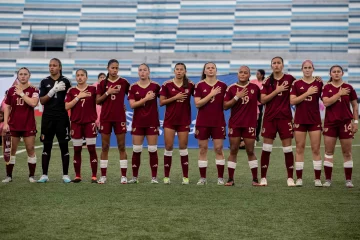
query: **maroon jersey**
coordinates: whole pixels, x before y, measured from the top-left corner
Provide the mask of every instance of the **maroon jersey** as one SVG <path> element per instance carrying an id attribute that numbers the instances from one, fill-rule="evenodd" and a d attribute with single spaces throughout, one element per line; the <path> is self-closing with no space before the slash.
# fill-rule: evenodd
<path id="1" fill-rule="evenodd" d="M 91 95 L 91 96 L 80 99 L 71 110 L 71 114 L 70 119 L 71 122 L 74 122 L 79 124 L 92 123 L 97 119 L 96 106 L 96 87 L 94 86 L 89 86 L 89 85 L 82 91 L 86 91 L 92 94 Z M 65 102 L 69 103 L 70 102 L 75 98 L 78 96 L 81 91 L 76 87 L 71 87 L 68 91 L 65 98 Z"/>
<path id="2" fill-rule="evenodd" d="M 134 109 L 132 124 L 132 128 L 141 127 L 160 127 L 159 118 L 157 98 L 159 97 L 160 85 L 152 80 L 149 85 L 145 88 L 141 87 L 137 82 L 131 85 L 129 91 L 128 99 L 138 101 L 144 98 L 148 92 L 154 92 L 156 96 L 155 98 L 146 102 L 144 106 L 138 107 Z"/>
<path id="3" fill-rule="evenodd" d="M 281 85 L 285 82 L 288 86 L 288 90 L 281 92 L 278 94 L 268 102 L 265 105 L 264 121 L 271 121 L 274 119 L 287 119 L 292 120 L 292 114 L 290 106 L 290 89 L 295 78 L 291 75 L 285 73 L 280 80 L 274 80 L 273 85 L 270 84 L 270 78 L 265 79 L 261 90 L 261 94 L 265 94 L 268 95 L 272 93 L 276 88 L 277 84 Z"/>
<path id="4" fill-rule="evenodd" d="M 15 85 L 9 89 L 7 94 L 5 98 L 5 104 L 10 105 L 11 110 L 8 121 L 9 126 L 11 131 L 31 131 L 36 130 L 36 125 L 34 112 L 34 108 L 28 105 L 24 100 L 24 99 L 19 96 L 15 93 Z M 31 85 L 23 90 L 24 94 L 31 98 L 39 99 L 39 90 Z"/>
<path id="5" fill-rule="evenodd" d="M 304 94 L 312 86 L 317 87 L 318 92 L 309 96 L 304 100 L 300 103 L 296 105 L 294 120 L 294 124 L 321 124 L 321 120 L 319 106 L 319 98 L 320 100 L 323 85 L 323 81 L 315 79 L 310 83 L 305 82 L 302 78 L 298 80 L 294 81 L 293 85 L 291 89 L 291 95 L 300 96 Z"/>
<path id="6" fill-rule="evenodd" d="M 191 121 L 191 109 L 190 98 L 193 94 L 194 88 L 194 82 L 189 81 L 187 88 L 177 86 L 174 82 L 174 80 L 171 80 L 164 82 L 160 90 L 160 95 L 167 98 L 171 98 L 181 92 L 187 94 L 187 98 L 184 100 L 177 100 L 170 103 L 166 105 L 166 108 L 164 121 L 164 125 L 190 125 Z"/>
<path id="7" fill-rule="evenodd" d="M 353 115 L 351 111 L 350 105 L 350 101 L 357 100 L 357 95 L 354 89 L 350 84 L 344 83 L 340 86 L 339 87 L 335 87 L 332 83 L 329 83 L 324 86 L 322 93 L 322 98 L 326 97 L 329 98 L 338 93 L 340 89 L 340 87 L 350 89 L 350 91 L 349 95 L 347 95 L 341 96 L 341 98 L 330 106 L 326 107 L 325 115 L 325 119 L 324 126 L 333 126 L 343 122 L 350 119 L 353 119 Z"/>
<path id="8" fill-rule="evenodd" d="M 236 92 L 241 91 L 245 88 L 247 88 L 248 92 L 247 96 L 241 98 L 235 103 L 231 109 L 231 114 L 229 120 L 229 127 L 231 128 L 248 127 L 252 127 L 256 128 L 257 122 L 257 115 L 258 101 L 260 97 L 260 91 L 259 87 L 255 84 L 249 82 L 246 86 L 242 86 L 236 83 L 230 85 L 227 90 L 224 99 L 224 101 L 228 102 L 236 96 Z"/>
<path id="9" fill-rule="evenodd" d="M 117 87 L 121 91 L 118 93 L 109 95 L 102 104 L 102 108 L 100 116 L 100 122 L 126 122 L 126 119 L 124 107 L 124 97 L 128 94 L 130 83 L 125 79 L 121 77 L 113 81 L 109 80 L 109 79 L 105 82 L 105 80 L 100 82 L 97 87 L 97 94 L 102 95 L 107 91 L 109 87 Z M 106 90 L 105 87 L 105 83 L 106 83 Z"/>
<path id="10" fill-rule="evenodd" d="M 217 87 L 221 87 L 221 93 L 216 95 L 208 102 L 204 105 L 198 109 L 198 112 L 196 120 L 196 126 L 211 127 L 222 127 L 226 126 L 223 108 L 224 96 L 227 88 L 226 84 L 218 80 L 213 86 L 209 85 L 206 81 L 202 80 L 195 85 L 194 97 L 204 98 L 210 93 L 212 89 Z"/>

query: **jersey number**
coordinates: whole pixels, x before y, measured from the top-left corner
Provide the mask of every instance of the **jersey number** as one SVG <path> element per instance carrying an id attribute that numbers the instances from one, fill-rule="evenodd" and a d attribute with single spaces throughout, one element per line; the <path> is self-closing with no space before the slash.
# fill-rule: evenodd
<path id="1" fill-rule="evenodd" d="M 93 134 L 96 134 L 96 123 L 92 123 L 92 126 Z"/>
<path id="2" fill-rule="evenodd" d="M 81 99 L 81 103 L 82 101 L 81 105 L 83 108 L 85 101 L 85 99 Z"/>
<path id="3" fill-rule="evenodd" d="M 240 99 L 242 99 L 242 104 L 247 104 L 249 101 L 249 96 L 246 96 Z"/>
<path id="4" fill-rule="evenodd" d="M 16 105 L 24 105 L 24 99 L 20 98 L 17 98 L 16 101 Z"/>
<path id="5" fill-rule="evenodd" d="M 344 132 L 347 132 L 352 130 L 351 123 L 347 126 L 345 123 L 344 128 Z"/>
<path id="6" fill-rule="evenodd" d="M 305 101 L 312 101 L 312 96 L 307 96 L 305 99 Z"/>

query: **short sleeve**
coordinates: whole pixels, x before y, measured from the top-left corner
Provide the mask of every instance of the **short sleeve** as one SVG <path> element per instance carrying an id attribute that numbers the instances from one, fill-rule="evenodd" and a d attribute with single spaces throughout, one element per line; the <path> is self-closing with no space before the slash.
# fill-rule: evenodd
<path id="1" fill-rule="evenodd" d="M 298 96 L 297 87 L 295 82 L 291 87 L 290 94 L 291 95 L 293 95 Z"/>
<path id="2" fill-rule="evenodd" d="M 64 90 L 68 91 L 71 87 L 71 83 L 70 80 L 66 78 L 65 85 L 66 85 L 66 89 Z"/>
<path id="3" fill-rule="evenodd" d="M 200 97 L 201 99 L 201 88 L 199 84 L 197 84 L 196 86 L 195 84 L 194 93 L 194 97 L 197 98 L 195 97 Z"/>
<path id="4" fill-rule="evenodd" d="M 323 88 L 321 97 L 322 99 L 326 97 L 331 97 L 329 95 L 329 91 L 327 87 L 325 85 L 324 88 Z"/>
<path id="5" fill-rule="evenodd" d="M 5 97 L 4 103 L 8 105 L 11 105 L 11 96 L 10 98 L 12 91 L 9 89 L 7 92 L 6 96 Z"/>
<path id="6" fill-rule="evenodd" d="M 228 102 L 229 101 L 234 97 L 231 91 L 231 88 L 233 87 L 229 87 L 226 91 L 226 92 L 224 96 L 224 101 Z"/>
<path id="7" fill-rule="evenodd" d="M 356 92 L 352 86 L 350 94 L 350 101 L 357 100 L 358 98 Z"/>
<path id="8" fill-rule="evenodd" d="M 32 98 L 39 98 L 39 90 L 36 88 L 35 88 L 33 93 L 32 94 Z"/>
<path id="9" fill-rule="evenodd" d="M 65 97 L 65 99 L 64 101 L 67 103 L 71 102 L 73 99 L 73 95 L 69 89 Z"/>
<path id="10" fill-rule="evenodd" d="M 265 95 L 269 94 L 269 86 L 265 84 L 263 84 L 261 88 L 261 94 L 267 94 Z"/>
<path id="11" fill-rule="evenodd" d="M 44 97 L 48 92 L 45 85 L 45 79 L 44 79 L 40 82 L 39 89 L 39 95 L 40 97 Z"/>
<path id="12" fill-rule="evenodd" d="M 160 90 L 161 88 L 159 84 L 156 84 L 156 94 L 159 99 L 160 96 Z"/>
<path id="13" fill-rule="evenodd" d="M 105 80 L 101 81 L 97 86 L 96 90 L 96 94 L 101 95 L 105 94 L 104 93 L 103 89 L 104 87 L 104 83 L 103 83 Z"/>
<path id="14" fill-rule="evenodd" d="M 160 89 L 160 93 L 159 91 L 160 96 L 163 96 L 168 97 L 168 93 L 167 89 L 166 84 L 163 84 Z"/>
<path id="15" fill-rule="evenodd" d="M 133 86 L 129 88 L 128 95 L 128 100 L 135 100 L 134 87 L 135 86 Z"/>

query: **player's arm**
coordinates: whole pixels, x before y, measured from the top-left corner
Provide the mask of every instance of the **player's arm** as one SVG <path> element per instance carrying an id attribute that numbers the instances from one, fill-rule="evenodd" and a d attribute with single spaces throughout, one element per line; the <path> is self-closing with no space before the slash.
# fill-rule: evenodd
<path id="1" fill-rule="evenodd" d="M 353 117 L 354 121 L 352 123 L 352 130 L 355 134 L 358 130 L 358 125 L 359 115 L 357 99 L 353 100 L 352 99 L 351 103 L 353 111 Z"/>
<path id="2" fill-rule="evenodd" d="M 145 98 L 143 98 L 137 101 L 134 99 L 129 99 L 129 103 L 131 108 L 134 109 L 139 107 L 143 107 L 147 101 L 154 99 L 156 96 L 157 95 L 153 92 L 151 91 L 146 94 Z"/>
<path id="3" fill-rule="evenodd" d="M 11 108 L 11 106 L 5 103 L 4 104 L 4 110 L 3 108 L 4 112 L 4 121 L 3 132 L 5 133 L 10 130 L 9 129 L 8 121 Z"/>
<path id="4" fill-rule="evenodd" d="M 176 95 L 170 98 L 165 97 L 167 96 L 160 95 L 160 106 L 163 106 L 175 101 L 179 100 L 183 101 L 187 98 L 187 94 L 181 92 Z"/>
<path id="5" fill-rule="evenodd" d="M 288 89 L 288 85 L 283 83 L 284 84 L 278 85 L 280 84 L 277 84 L 276 89 L 269 94 L 266 94 L 262 93 L 261 96 L 260 102 L 263 104 L 265 104 L 270 101 L 281 92 L 289 90 Z"/>
<path id="6" fill-rule="evenodd" d="M 21 96 L 25 103 L 34 108 L 38 105 L 39 101 L 39 98 L 35 97 L 30 97 L 24 94 L 24 95 Z"/>
<path id="7" fill-rule="evenodd" d="M 350 91 L 350 89 L 346 88 L 340 88 L 339 92 L 335 94 L 331 97 L 323 97 L 323 100 L 322 98 L 325 107 L 331 106 L 333 104 L 340 99 L 341 99 L 341 96 L 345 95 L 349 95 Z"/>
<path id="8" fill-rule="evenodd" d="M 200 108 L 210 101 L 214 96 L 220 93 L 221 93 L 221 88 L 222 87 L 218 86 L 215 88 L 213 87 L 211 91 L 208 95 L 203 98 L 199 97 L 195 97 L 194 99 L 196 107 L 199 108 Z"/>
<path id="9" fill-rule="evenodd" d="M 54 84 L 53 88 L 45 95 L 46 96 L 40 97 L 40 101 L 42 105 L 46 104 L 57 92 L 64 91 L 66 88 L 66 84 L 62 81 L 58 82 L 58 81 Z M 43 90 L 44 89 L 39 90 L 42 92 Z"/>
<path id="10" fill-rule="evenodd" d="M 316 86 L 312 86 L 307 90 L 308 91 L 299 96 L 297 96 L 293 94 L 290 95 L 290 104 L 292 105 L 296 105 L 300 103 L 305 100 L 308 96 L 312 95 L 318 92 L 318 88 Z M 294 85 L 293 87 L 295 87 Z"/>
<path id="11" fill-rule="evenodd" d="M 120 91 L 117 87 L 113 86 L 110 86 L 107 91 L 104 94 L 100 95 L 102 94 L 97 94 L 96 97 L 96 104 L 100 104 L 104 102 L 107 98 L 108 96 L 112 94 L 116 94 L 120 92 Z"/>
<path id="12" fill-rule="evenodd" d="M 244 97 L 247 96 L 248 91 L 247 88 L 244 88 L 240 91 L 239 92 L 237 88 L 237 90 L 236 95 L 232 98 L 230 100 L 226 97 L 224 98 L 224 102 L 223 106 L 224 110 L 227 110 L 233 107 L 239 99 Z M 226 95 L 231 94 L 229 90 L 226 94 Z"/>

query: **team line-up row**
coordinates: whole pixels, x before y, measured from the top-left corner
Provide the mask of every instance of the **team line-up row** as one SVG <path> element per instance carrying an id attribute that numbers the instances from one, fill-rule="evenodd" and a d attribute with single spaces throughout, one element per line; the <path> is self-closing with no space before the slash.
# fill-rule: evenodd
<path id="1" fill-rule="evenodd" d="M 94 85 L 87 85 L 87 71 L 81 68 L 76 71 L 77 86 L 71 87 L 71 82 L 62 75 L 62 65 L 60 60 L 56 58 L 51 59 L 49 65 L 50 75 L 41 81 L 39 90 L 29 84 L 30 72 L 26 67 L 20 68 L 17 74 L 18 83 L 9 89 L 5 99 L 3 133 L 9 132 L 11 136 L 11 147 L 8 140 L 4 142 L 4 148 L 11 153 L 7 161 L 5 183 L 12 181 L 12 174 L 16 158 L 16 151 L 21 137 L 23 137 L 28 156 L 29 181 L 43 183 L 49 181 L 48 170 L 54 136 L 58 139 L 61 153 L 64 183 L 81 182 L 82 145 L 84 137 L 90 156 L 92 175 L 92 183 L 106 184 L 107 176 L 108 157 L 111 131 L 115 132 L 120 157 L 121 183 L 139 183 L 138 174 L 144 138 L 147 139 L 152 178 L 150 183 L 158 183 L 157 175 L 158 165 L 157 143 L 159 131 L 158 97 L 160 106 L 166 106 L 165 116 L 163 124 L 165 142 L 164 159 L 164 184 L 170 184 L 170 171 L 172 163 L 173 145 L 176 132 L 179 140 L 180 159 L 183 175 L 182 184 L 189 184 L 188 171 L 189 162 L 187 146 L 191 120 L 191 110 L 190 97 L 194 97 L 195 105 L 198 110 L 195 127 L 195 137 L 199 144 L 198 161 L 200 178 L 196 185 L 206 185 L 207 179 L 206 173 L 208 162 L 207 156 L 209 138 L 213 141 L 218 176 L 217 185 L 233 186 L 238 150 L 241 144 L 245 145 L 253 186 L 267 186 L 267 173 L 274 140 L 278 133 L 282 143 L 287 173 L 287 186 L 302 186 L 302 174 L 304 166 L 304 152 L 306 136 L 308 132 L 311 144 L 315 187 L 331 186 L 334 150 L 338 137 L 340 141 L 344 160 L 345 182 L 346 187 L 354 187 L 351 179 L 353 166 L 352 155 L 352 140 L 358 129 L 358 115 L 357 96 L 353 87 L 342 80 L 343 68 L 337 65 L 330 67 L 330 80 L 324 83 L 321 77 L 313 77 L 314 65 L 311 60 L 305 60 L 302 65 L 303 78 L 296 80 L 292 75 L 283 73 L 284 64 L 282 57 L 275 57 L 270 61 L 272 72 L 266 79 L 264 70 L 259 69 L 256 75 L 257 79 L 250 81 L 250 68 L 242 65 L 238 71 L 238 81 L 228 86 L 217 79 L 217 69 L 215 63 L 211 62 L 204 64 L 201 80 L 195 84 L 187 78 L 185 63 L 177 63 L 174 68 L 174 78 L 165 82 L 161 86 L 150 79 L 150 67 L 144 63 L 138 67 L 139 80 L 131 86 L 126 79 L 119 76 L 119 62 L 113 58 L 107 63 L 108 74 L 99 74 L 99 81 Z M 40 102 L 44 106 L 40 138 L 43 144 L 42 161 L 42 175 L 38 181 L 34 178 L 37 159 L 34 148 L 36 131 L 34 108 Z M 128 159 L 125 148 L 126 121 L 124 99 L 126 95 L 134 112 L 132 124 L 132 178 L 128 181 L 127 174 Z M 254 153 L 254 146 L 260 132 L 263 139 L 263 144 L 260 163 L 261 175 L 260 182 L 258 178 L 258 160 Z M 75 178 L 71 180 L 68 174 L 69 158 L 68 142 L 71 137 L 73 141 Z M 223 151 L 223 142 L 226 136 L 226 124 L 230 145 L 230 151 L 227 162 L 228 180 L 224 182 L 225 157 Z M 97 179 L 98 159 L 95 147 L 97 130 L 101 133 L 102 147 L 100 158 L 101 177 Z M 319 108 L 320 97 L 326 108 L 324 126 L 322 127 Z M 324 137 L 325 151 L 324 162 L 320 155 L 321 132 Z M 230 109 L 231 113 L 228 124 L 225 123 L 224 110 Z M 294 135 L 296 143 L 296 155 L 295 162 L 291 144 Z M 290 104 L 297 106 L 293 120 Z M 325 182 L 321 183 L 321 172 L 323 166 L 325 174 Z M 296 183 L 293 177 L 294 167 L 296 171 Z M 69 120 L 67 109 L 71 112 Z M 25 126 L 23 119 L 28 119 Z"/>

